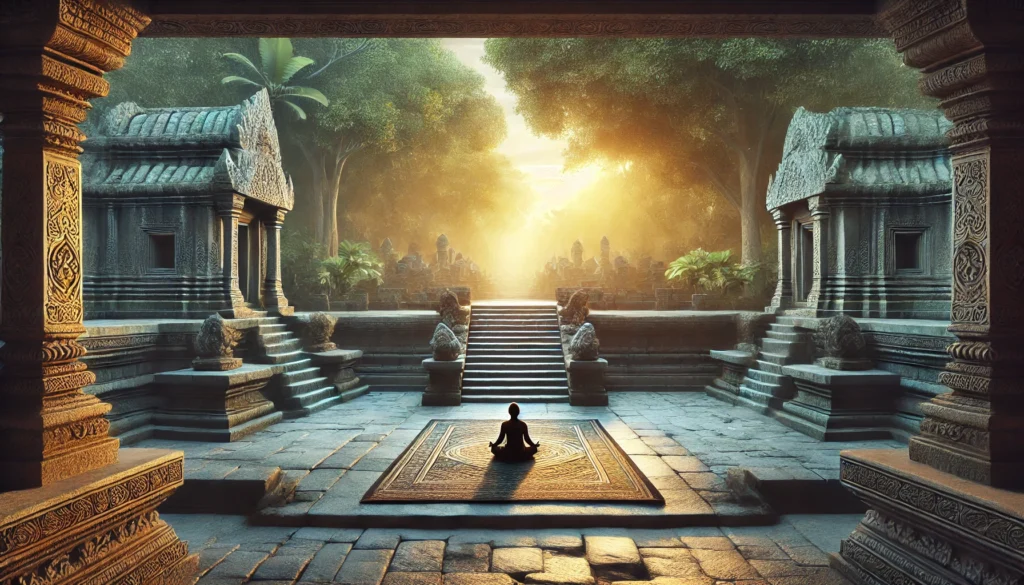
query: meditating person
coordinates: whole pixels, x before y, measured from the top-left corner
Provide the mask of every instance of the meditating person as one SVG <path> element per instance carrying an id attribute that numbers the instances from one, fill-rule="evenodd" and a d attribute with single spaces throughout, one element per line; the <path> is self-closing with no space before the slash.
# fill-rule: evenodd
<path id="1" fill-rule="evenodd" d="M 510 420 L 503 422 L 500 428 L 500 433 L 496 441 L 488 443 L 496 459 L 504 461 L 522 461 L 530 459 L 537 453 L 540 442 L 535 443 L 530 437 L 527 424 L 519 419 L 520 409 L 517 403 L 511 403 L 508 409 Z M 501 445 L 504 440 L 506 445 Z"/>

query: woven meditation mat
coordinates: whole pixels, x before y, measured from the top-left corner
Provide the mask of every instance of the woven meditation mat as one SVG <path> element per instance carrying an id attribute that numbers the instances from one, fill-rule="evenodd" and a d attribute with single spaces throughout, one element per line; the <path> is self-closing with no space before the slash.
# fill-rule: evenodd
<path id="1" fill-rule="evenodd" d="M 497 438 L 501 420 L 432 420 L 414 441 L 393 463 L 363 497 L 363 503 L 474 502 L 516 502 L 535 501 L 665 503 L 661 495 L 596 420 L 528 420 L 530 437 L 541 445 L 533 461 L 510 463 L 494 460 L 487 444 Z"/>

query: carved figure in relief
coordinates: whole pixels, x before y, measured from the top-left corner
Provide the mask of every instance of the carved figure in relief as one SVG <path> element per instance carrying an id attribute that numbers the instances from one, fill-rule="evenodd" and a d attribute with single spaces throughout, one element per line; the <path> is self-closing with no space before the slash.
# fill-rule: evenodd
<path id="1" fill-rule="evenodd" d="M 437 361 L 452 361 L 457 360 L 462 351 L 462 344 L 451 329 L 443 323 L 439 323 L 436 328 L 430 343 L 432 349 L 433 359 Z"/>
<path id="2" fill-rule="evenodd" d="M 323 352 L 335 350 L 337 347 L 335 343 L 331 342 L 335 326 L 335 319 L 326 313 L 320 312 L 314 312 L 309 316 L 308 320 L 303 329 L 303 340 L 308 352 Z"/>
<path id="3" fill-rule="evenodd" d="M 870 369 L 872 365 L 871 360 L 866 357 L 866 342 L 858 324 L 853 318 L 846 315 L 837 315 L 820 322 L 814 336 L 815 344 L 819 351 L 823 354 L 816 362 L 820 366 L 832 369 L 845 370 L 863 370 Z"/>
<path id="4" fill-rule="evenodd" d="M 518 462 L 530 460 L 538 451 L 540 443 L 533 441 L 529 435 L 528 426 L 524 421 L 519 420 L 520 408 L 518 404 L 514 402 L 507 408 L 511 418 L 501 424 L 499 435 L 495 442 L 489 442 L 489 447 L 496 460 L 508 462 Z"/>
<path id="5" fill-rule="evenodd" d="M 590 323 L 583 323 L 570 341 L 568 349 L 571 357 L 575 360 L 585 360 L 589 361 L 596 360 L 599 354 L 599 343 L 594 326 Z"/>
<path id="6" fill-rule="evenodd" d="M 214 314 L 205 320 L 195 341 L 195 349 L 198 356 L 192 361 L 193 369 L 207 371 L 222 371 L 236 369 L 242 366 L 242 359 L 233 357 L 233 351 L 242 337 L 240 333 L 232 327 L 218 314 Z"/>

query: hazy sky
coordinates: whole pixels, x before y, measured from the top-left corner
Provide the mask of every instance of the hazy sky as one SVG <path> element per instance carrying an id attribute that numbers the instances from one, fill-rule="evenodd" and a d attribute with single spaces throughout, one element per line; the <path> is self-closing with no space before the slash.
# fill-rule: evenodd
<path id="1" fill-rule="evenodd" d="M 532 187 L 541 197 L 541 204 L 533 212 L 533 217 L 538 218 L 547 211 L 561 207 L 583 188 L 593 183 L 598 177 L 599 171 L 595 166 L 563 174 L 563 152 L 565 141 L 536 136 L 531 132 L 522 116 L 515 112 L 516 100 L 514 95 L 507 90 L 503 77 L 499 72 L 482 61 L 485 53 L 484 39 L 443 39 L 443 45 L 454 52 L 461 61 L 481 73 L 484 77 L 486 90 L 493 95 L 504 110 L 508 132 L 506 139 L 497 150 L 508 157 L 514 166 L 526 174 Z"/>

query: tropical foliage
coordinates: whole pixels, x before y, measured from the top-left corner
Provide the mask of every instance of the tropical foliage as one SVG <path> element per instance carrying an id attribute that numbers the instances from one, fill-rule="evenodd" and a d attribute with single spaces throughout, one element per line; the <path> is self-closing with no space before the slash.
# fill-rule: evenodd
<path id="1" fill-rule="evenodd" d="M 313 102 L 328 106 L 330 101 L 317 89 L 292 83 L 295 76 L 315 62 L 307 57 L 295 55 L 291 41 L 286 38 L 260 38 L 258 44 L 261 66 L 257 67 L 248 57 L 236 52 L 225 53 L 223 57 L 241 66 L 247 76 L 232 75 L 224 77 L 220 82 L 226 85 L 233 84 L 252 89 L 266 88 L 272 104 L 276 107 L 285 109 L 303 121 L 308 117 L 303 105 Z"/>
<path id="2" fill-rule="evenodd" d="M 319 267 L 319 280 L 322 287 L 329 296 L 345 294 L 354 286 L 362 282 L 368 281 L 379 284 L 382 282 L 383 265 L 373 253 L 368 243 L 364 242 L 354 242 L 345 240 L 339 243 L 337 256 L 321 260 Z"/>
<path id="3" fill-rule="evenodd" d="M 711 252 L 698 248 L 670 263 L 665 275 L 668 280 L 677 281 L 692 289 L 711 294 L 724 295 L 738 291 L 752 282 L 758 270 L 757 266 L 741 265 L 733 259 L 731 250 Z"/>
<path id="4" fill-rule="evenodd" d="M 298 299 L 307 295 L 319 293 L 322 285 L 320 279 L 321 263 L 327 256 L 326 251 L 320 242 L 307 230 L 287 228 L 282 231 L 282 248 L 281 252 L 282 280 L 286 296 L 293 299 Z"/>

